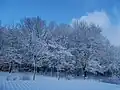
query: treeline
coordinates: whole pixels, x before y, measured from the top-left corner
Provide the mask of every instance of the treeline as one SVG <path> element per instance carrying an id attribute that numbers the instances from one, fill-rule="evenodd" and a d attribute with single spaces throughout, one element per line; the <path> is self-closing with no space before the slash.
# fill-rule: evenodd
<path id="1" fill-rule="evenodd" d="M 15 25 L 11 26 L 0 26 L 0 70 L 3 71 L 8 71 L 10 72 L 14 70 L 21 71 L 33 71 L 34 73 L 33 79 L 35 79 L 35 74 L 41 72 L 59 73 L 65 73 L 65 75 L 71 75 L 78 76 L 83 74 L 85 78 L 88 74 L 107 76 L 120 76 L 120 48 L 115 46 L 111 45 L 108 39 L 102 35 L 102 31 L 100 27 L 94 24 L 87 24 L 86 22 L 82 21 L 80 22 L 76 20 L 69 25 L 70 24 L 58 24 L 54 22 L 45 23 L 47 22 L 38 17 L 33 17 L 31 18 L 25 18 Z"/>

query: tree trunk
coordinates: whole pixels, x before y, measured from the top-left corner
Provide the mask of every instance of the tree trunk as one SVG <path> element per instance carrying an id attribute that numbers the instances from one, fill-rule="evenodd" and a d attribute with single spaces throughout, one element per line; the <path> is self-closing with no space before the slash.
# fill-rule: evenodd
<path id="1" fill-rule="evenodd" d="M 86 79 L 87 75 L 87 73 L 88 72 L 84 71 L 84 79 Z"/>
<path id="2" fill-rule="evenodd" d="M 9 73 L 11 73 L 12 69 L 12 62 L 10 62 L 9 65 Z"/>
<path id="3" fill-rule="evenodd" d="M 21 72 L 21 62 L 19 65 L 19 72 Z"/>
<path id="4" fill-rule="evenodd" d="M 35 56 L 33 56 L 34 64 L 34 69 L 33 80 L 35 80 L 36 72 L 36 63 Z"/>
<path id="5" fill-rule="evenodd" d="M 34 69 L 33 80 L 35 80 L 36 71 Z"/>
<path id="6" fill-rule="evenodd" d="M 36 72 L 36 66 L 34 66 L 34 69 L 33 80 L 35 80 Z"/>
<path id="7" fill-rule="evenodd" d="M 53 76 L 53 68 L 51 68 L 51 76 Z"/>
<path id="8" fill-rule="evenodd" d="M 57 75 L 59 81 L 60 78 L 60 70 L 57 70 Z"/>
<path id="9" fill-rule="evenodd" d="M 86 65 L 83 67 L 83 72 L 84 78 L 85 80 L 87 76 Z"/>

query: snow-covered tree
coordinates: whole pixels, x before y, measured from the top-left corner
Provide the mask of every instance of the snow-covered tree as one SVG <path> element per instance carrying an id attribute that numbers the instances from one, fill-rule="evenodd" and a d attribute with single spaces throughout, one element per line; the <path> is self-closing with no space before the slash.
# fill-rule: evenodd
<path id="1" fill-rule="evenodd" d="M 23 36 L 21 40 L 22 40 L 23 44 L 23 46 L 26 50 L 26 54 L 30 54 L 31 60 L 33 63 L 34 67 L 34 71 L 33 80 L 35 80 L 36 68 L 38 54 L 39 56 L 41 55 L 42 57 L 42 53 L 46 51 L 46 46 L 47 48 L 46 44 L 47 45 L 44 40 L 44 36 L 45 26 L 44 21 L 43 21 L 38 17 L 36 18 L 27 18 L 25 19 L 23 24 L 21 28 L 22 30 L 21 32 Z"/>
<path id="2" fill-rule="evenodd" d="M 30 18 L 26 18 L 16 25 L 11 27 L 0 26 L 0 63 L 7 63 L 9 67 L 9 72 L 10 72 L 15 69 L 14 63 L 18 63 L 19 67 L 23 68 L 28 65 L 28 64 L 32 66 L 26 68 L 33 70 L 34 71 L 33 80 L 35 79 L 35 75 L 37 71 L 41 71 L 45 74 L 49 72 L 51 72 L 51 76 L 52 74 L 57 72 L 59 77 L 61 73 L 63 73 L 67 76 L 71 74 L 77 76 L 81 74 L 83 74 L 85 78 L 87 75 L 87 73 L 91 73 L 95 75 L 100 75 L 98 74 L 109 76 L 120 76 L 120 71 L 119 73 L 120 67 L 120 48 L 116 46 L 111 45 L 108 39 L 102 35 L 102 29 L 98 26 L 94 24 L 91 23 L 87 24 L 87 23 L 83 21 L 79 21 L 75 20 L 71 25 L 65 24 L 58 24 L 54 22 L 51 22 L 47 24 L 44 20 L 42 20 L 38 17 L 34 17 Z M 5 64 L 0 64 L 3 65 Z"/>
<path id="3" fill-rule="evenodd" d="M 71 49 L 76 59 L 76 68 L 82 68 L 83 73 L 86 78 L 86 73 L 88 72 L 92 72 L 92 73 L 96 72 L 95 70 L 98 67 L 91 68 L 91 67 L 96 66 L 97 66 L 98 62 L 97 60 L 96 62 L 97 57 L 95 56 L 98 54 L 97 51 L 99 52 L 99 48 L 100 50 L 103 43 L 102 44 L 103 39 L 102 41 L 103 36 L 101 34 L 101 29 L 99 28 L 100 27 L 93 24 L 89 24 L 89 26 L 87 23 L 83 22 L 74 22 L 73 27 L 74 30 L 70 38 L 71 42 L 70 45 L 71 43 Z M 94 70 L 93 70 L 91 69 L 95 69 Z M 94 64 L 91 64 L 92 63 Z"/>

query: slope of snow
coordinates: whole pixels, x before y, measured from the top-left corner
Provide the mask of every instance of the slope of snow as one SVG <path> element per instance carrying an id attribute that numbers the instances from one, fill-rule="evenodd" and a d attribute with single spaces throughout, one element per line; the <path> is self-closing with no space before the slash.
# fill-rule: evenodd
<path id="1" fill-rule="evenodd" d="M 37 75 L 36 79 L 35 81 L 29 80 L 24 81 L 20 80 L 12 81 L 1 80 L 1 77 L 4 78 L 2 77 L 4 76 L 0 76 L 0 90 L 120 90 L 120 86 L 118 85 L 109 84 L 95 81 L 91 80 L 67 80 L 61 79 L 59 80 L 55 78 L 48 77 Z"/>

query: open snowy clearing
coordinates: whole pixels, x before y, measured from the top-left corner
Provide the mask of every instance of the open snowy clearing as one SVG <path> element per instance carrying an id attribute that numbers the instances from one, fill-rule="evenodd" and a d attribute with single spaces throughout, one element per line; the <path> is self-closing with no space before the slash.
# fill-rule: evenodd
<path id="1" fill-rule="evenodd" d="M 0 78 L 0 90 L 120 90 L 120 86 L 118 85 L 109 84 L 95 81 L 91 80 L 67 80 L 61 79 L 59 80 L 55 78 L 48 77 L 37 75 L 36 79 L 35 81 L 29 80 L 22 81 L 24 80 L 9 81 L 5 80 L 7 75 L 5 77 L 4 73 L 3 76 L 1 73 Z M 18 74 L 13 74 L 16 75 Z"/>

